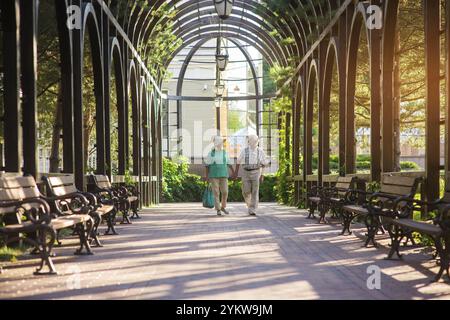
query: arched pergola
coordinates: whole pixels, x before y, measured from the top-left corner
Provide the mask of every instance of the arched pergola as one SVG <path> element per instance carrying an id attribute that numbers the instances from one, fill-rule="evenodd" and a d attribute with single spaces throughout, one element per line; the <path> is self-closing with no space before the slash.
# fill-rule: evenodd
<path id="1" fill-rule="evenodd" d="M 283 115 L 287 120 L 293 163 L 292 177 L 296 182 L 296 195 L 300 199 L 304 183 L 321 184 L 329 180 L 329 110 L 332 73 L 335 66 L 338 73 L 339 89 L 339 159 L 343 174 L 355 174 L 354 104 L 356 61 L 360 32 L 366 33 L 368 41 L 370 76 L 371 173 L 366 178 L 377 182 L 383 174 L 391 174 L 394 167 L 394 124 L 393 105 L 394 35 L 397 21 L 398 1 L 392 0 L 355 1 L 351 0 L 294 0 L 272 1 L 236 0 L 230 18 L 221 22 L 215 12 L 212 0 L 139 0 L 58 0 L 53 4 L 57 19 L 60 54 L 61 94 L 64 111 L 62 121 L 63 159 L 62 172 L 75 174 L 78 188 L 84 189 L 85 159 L 81 151 L 83 146 L 83 48 L 85 35 L 89 33 L 95 79 L 97 172 L 111 175 L 110 133 L 109 114 L 112 107 L 117 108 L 119 117 L 118 135 L 119 159 L 118 181 L 129 171 L 142 190 L 149 190 L 144 205 L 158 202 L 161 179 L 161 103 L 166 97 L 161 91 L 162 79 L 152 75 L 145 59 L 151 51 L 150 40 L 158 34 L 160 25 L 170 24 L 174 35 L 184 42 L 165 62 L 165 68 L 179 51 L 191 45 L 197 46 L 206 40 L 223 36 L 238 44 L 251 45 L 259 51 L 270 65 L 293 66 L 295 70 L 283 87 L 290 89 L 293 103 L 292 110 Z M 3 48 L 18 48 L 3 55 L 4 93 L 4 172 L 22 172 L 38 176 L 36 83 L 37 79 L 36 34 L 38 26 L 38 1 L 2 0 L 0 9 L 3 37 Z M 426 198 L 433 199 L 438 198 L 440 170 L 449 171 L 450 151 L 448 139 L 449 107 L 446 107 L 446 132 L 445 169 L 440 166 L 440 42 L 442 9 L 438 1 L 424 1 L 426 76 L 426 162 L 423 174 L 426 182 Z M 315 176 L 311 170 L 312 158 L 311 116 L 319 116 L 319 173 Z M 80 8 L 80 27 L 67 28 L 68 13 L 74 8 Z M 111 106 L 109 95 L 111 72 L 114 72 L 118 106 Z M 376 6 L 382 14 L 381 29 L 370 24 L 373 14 L 370 6 Z M 176 9 L 172 20 L 153 13 L 165 6 Z M 317 85 L 319 106 L 318 115 L 312 114 L 312 91 Z M 129 155 L 129 135 L 132 130 L 133 155 Z M 133 157 L 133 168 L 127 168 L 127 157 Z M 450 37 L 450 23 L 446 23 L 447 44 Z M 446 22 L 450 21 L 450 6 L 446 6 Z M 449 97 L 450 82 L 447 78 L 446 96 Z M 303 149 L 303 161 L 301 166 L 299 149 Z M 132 129 L 128 123 L 128 117 L 132 117 Z M 446 77 L 450 68 L 447 62 Z"/>

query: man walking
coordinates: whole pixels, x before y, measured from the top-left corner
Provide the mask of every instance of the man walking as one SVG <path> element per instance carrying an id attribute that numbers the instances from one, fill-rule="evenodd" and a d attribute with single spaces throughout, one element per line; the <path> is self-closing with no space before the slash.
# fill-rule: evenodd
<path id="1" fill-rule="evenodd" d="M 256 210 L 258 206 L 259 198 L 259 185 L 263 178 L 262 173 L 262 168 L 267 166 L 269 163 L 263 150 L 258 147 L 259 139 L 257 135 L 248 135 L 247 140 L 248 146 L 242 150 L 238 159 L 236 169 L 234 173 L 234 179 L 236 179 L 241 165 L 243 169 L 242 176 L 242 193 L 247 206 L 249 215 L 256 215 Z"/>

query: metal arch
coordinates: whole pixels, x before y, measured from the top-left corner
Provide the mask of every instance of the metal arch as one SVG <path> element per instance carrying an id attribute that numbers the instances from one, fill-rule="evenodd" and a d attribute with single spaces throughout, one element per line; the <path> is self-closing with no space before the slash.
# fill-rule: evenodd
<path id="1" fill-rule="evenodd" d="M 257 44 L 255 44 L 251 42 L 246 38 L 239 34 L 231 33 L 211 33 L 213 34 L 208 34 L 208 36 L 213 37 L 217 37 L 220 35 L 230 38 L 235 38 L 254 46 L 259 52 L 263 54 L 263 55 L 269 63 L 270 65 L 274 65 L 274 62 L 278 60 L 277 59 L 271 56 L 265 49 L 266 48 L 261 47 Z M 204 38 L 204 36 L 197 36 L 193 38 L 185 41 L 185 46 L 195 42 Z M 174 54 L 175 55 L 180 51 L 183 49 L 181 48 L 177 49 Z M 167 62 L 170 63 L 170 60 Z"/>
<path id="2" fill-rule="evenodd" d="M 283 57 L 284 62 L 285 60 L 286 62 L 289 56 L 289 53 L 285 51 L 279 43 L 275 42 L 270 38 L 268 38 L 265 34 L 260 32 L 258 29 L 253 27 L 254 26 L 245 25 L 244 29 L 248 32 L 252 34 L 257 34 L 260 38 L 262 40 L 270 47 L 272 51 L 277 52 L 278 56 Z M 202 25 L 203 19 L 197 23 L 196 21 L 191 24 L 187 25 L 185 30 L 178 30 L 180 31 L 174 34 L 179 35 L 183 36 L 183 32 L 187 33 L 193 30 Z M 226 22 L 222 24 L 222 26 L 241 27 L 244 25 L 236 25 L 232 23 L 237 20 L 234 20 L 231 16 Z M 201 31 L 206 32 L 205 30 L 220 30 L 214 26 L 215 27 L 206 28 Z M 222 28 L 222 30 L 226 30 L 226 28 Z M 191 33 L 194 34 L 196 33 Z"/>
<path id="3" fill-rule="evenodd" d="M 312 59 L 309 66 L 307 81 L 306 86 L 306 104 L 304 108 L 306 116 L 304 120 L 304 131 L 305 129 L 304 138 L 305 139 L 304 152 L 305 174 L 308 175 L 312 174 L 313 145 L 312 140 L 313 118 L 314 90 L 317 86 L 318 91 L 320 90 L 319 75 L 318 61 L 316 59 Z M 319 108 L 320 106 L 320 98 L 319 100 Z M 321 92 L 318 92 L 319 97 Z"/>
<path id="4" fill-rule="evenodd" d="M 261 34 L 265 34 L 269 36 L 269 33 L 271 31 L 270 27 L 264 19 L 262 19 L 257 15 L 252 15 L 243 11 L 249 9 L 245 8 L 250 5 L 244 1 L 242 4 L 242 11 L 238 17 L 232 16 L 222 23 L 227 23 L 231 19 L 238 20 L 240 25 L 244 26 L 254 24 L 262 26 L 262 27 L 265 32 L 260 32 Z M 186 8 L 187 13 L 179 16 L 183 16 L 183 19 L 177 21 L 174 25 L 174 33 L 178 33 L 178 30 L 183 28 L 186 23 L 192 24 L 196 16 L 198 18 L 203 17 L 202 20 L 206 20 L 205 17 L 207 17 L 216 21 L 220 21 L 219 20 L 218 16 L 214 15 L 211 18 L 212 10 L 204 10 L 197 13 L 189 14 L 189 8 Z M 242 18 L 244 17 L 253 22 L 246 23 Z M 272 36 L 269 37 L 273 41 L 277 40 Z M 292 49 L 293 46 L 289 45 L 287 48 Z M 284 27 L 281 31 L 286 34 Z M 197 22 L 200 23 L 200 19 L 197 19 Z M 206 8 L 208 6 L 202 6 L 202 8 Z M 206 4 L 211 2 L 207 1 Z"/>
<path id="5" fill-rule="evenodd" d="M 347 66 L 346 73 L 347 77 L 346 90 L 346 138 L 345 148 L 346 158 L 345 163 L 346 173 L 350 174 L 355 172 L 356 153 L 355 142 L 355 121 L 354 114 L 355 108 L 354 97 L 356 86 L 357 56 L 361 33 L 365 19 L 365 14 L 359 9 L 355 7 L 349 37 L 349 42 L 347 50 L 347 60 L 346 64 Z M 370 40 L 368 35 L 367 40 L 367 49 L 369 53 L 369 57 L 371 56 L 370 49 Z"/>
<path id="6" fill-rule="evenodd" d="M 195 1 L 191 1 L 184 4 L 179 7 L 180 11 L 178 14 L 178 17 L 185 15 L 184 11 L 185 12 L 190 12 L 191 8 L 195 6 L 196 8 L 198 7 L 203 8 L 208 6 L 212 6 L 210 1 L 206 1 L 200 2 L 202 1 L 193 2 Z M 260 4 L 252 0 L 250 1 L 235 1 L 235 8 L 239 8 L 241 9 L 245 8 L 242 6 L 248 6 L 248 7 L 252 6 L 255 10 L 251 10 L 255 15 L 257 17 L 261 17 L 254 11 L 258 10 L 258 6 L 262 6 Z M 270 17 L 269 12 L 268 12 L 264 10 L 260 10 L 259 9 L 260 13 L 267 15 L 267 17 Z M 278 27 L 284 32 L 288 31 L 280 24 L 274 27 Z M 176 0 L 174 5 L 176 5 L 179 1 L 180 0 Z M 153 23 L 156 24 L 157 22 Z M 275 18 L 275 16 L 272 17 Z"/>
<path id="7" fill-rule="evenodd" d="M 295 24 L 294 22 L 294 26 L 297 26 L 296 22 Z M 293 34 L 295 35 L 297 33 L 294 32 Z M 288 27 L 288 31 L 289 29 L 292 33 L 292 29 L 291 31 Z M 261 12 L 264 12 L 262 9 Z M 257 5 L 256 3 L 255 5 Z M 302 27 L 301 25 L 300 27 Z M 259 5 L 259 4 L 258 3 L 258 5 Z M 298 17 L 298 16 L 297 15 L 297 17 Z M 298 41 L 297 42 L 298 44 Z"/>
<path id="8" fill-rule="evenodd" d="M 135 23 L 134 24 L 132 32 L 131 30 L 131 35 L 132 37 L 130 39 L 134 46 L 138 47 L 139 37 L 141 32 L 147 18 L 147 17 L 151 15 L 151 11 L 150 10 L 146 10 L 142 7 L 141 10 L 138 14 L 138 18 L 137 18 Z"/>
<path id="9" fill-rule="evenodd" d="M 309 20 L 305 20 L 300 17 L 296 14 L 295 15 L 294 24 L 298 26 L 301 26 L 304 46 L 305 50 L 306 51 L 308 47 L 308 41 L 307 36 L 308 34 L 312 34 L 312 30 L 311 23 Z M 298 6 L 302 8 L 305 13 L 306 11 L 304 8 L 303 2 L 299 1 L 298 2 Z M 297 10 L 291 5 L 289 6 L 293 9 L 291 10 Z"/>
<path id="10" fill-rule="evenodd" d="M 287 28 L 287 30 L 289 30 L 292 35 L 293 35 L 297 34 L 290 29 L 291 28 Z M 286 27 L 279 26 L 281 27 L 278 29 L 282 29 L 284 32 L 285 30 L 286 32 Z M 258 4 L 256 4 L 258 3 L 250 2 L 256 6 L 257 5 L 262 6 Z M 253 10 L 253 14 L 254 12 L 256 17 L 257 16 L 255 12 L 254 11 L 256 10 Z M 155 21 L 152 23 L 156 24 L 157 22 Z M 259 10 L 262 12 L 264 12 L 264 10 Z M 245 2 L 246 5 L 249 5 L 247 4 L 249 3 Z M 186 4 L 187 5 L 190 3 Z M 192 4 L 191 2 L 190 4 Z M 238 4 L 239 6 L 239 3 Z"/>
<path id="11" fill-rule="evenodd" d="M 108 69 L 111 70 L 111 67 L 114 67 L 115 80 L 117 100 L 118 128 L 118 161 L 119 159 L 118 167 L 118 171 L 119 175 L 124 175 L 126 170 L 126 154 L 125 150 L 127 141 L 125 140 L 126 136 L 125 133 L 126 124 L 125 126 L 126 116 L 125 118 L 126 113 L 125 109 L 126 105 L 125 100 L 125 89 L 124 85 L 125 81 L 125 78 L 122 61 L 123 61 L 122 56 L 121 48 L 117 37 L 112 37 L 114 38 L 110 38 L 109 45 L 110 51 L 108 65 L 109 65 Z M 113 66 L 111 62 L 114 62 L 114 66 Z"/>
<path id="12" fill-rule="evenodd" d="M 141 121 L 139 123 L 139 130 L 141 130 L 142 137 L 139 140 L 139 144 L 141 149 L 141 143 L 143 143 L 143 148 L 144 152 L 142 156 L 144 157 L 143 175 L 148 176 L 148 151 L 147 145 L 148 143 L 148 112 L 150 110 L 148 102 L 148 97 L 147 82 L 145 78 L 141 76 L 140 85 L 141 89 L 139 97 L 140 102 L 139 103 L 141 107 L 140 110 L 142 117 Z"/>
<path id="13" fill-rule="evenodd" d="M 63 124 L 63 172 L 68 173 L 74 173 L 74 146 L 73 142 L 74 136 L 73 112 L 74 108 L 73 98 L 73 84 L 72 69 L 73 65 L 72 60 L 73 55 L 72 46 L 72 39 L 69 31 L 66 25 L 65 15 L 67 11 L 67 1 L 56 1 L 55 6 L 60 57 L 61 86 L 62 98 L 62 103 L 64 104 L 62 126 Z"/>
<path id="14" fill-rule="evenodd" d="M 217 30 L 214 28 L 205 28 L 205 34 L 197 36 L 195 35 L 182 39 L 185 41 L 192 39 L 196 39 L 205 37 L 207 33 L 207 35 L 219 35 L 221 34 L 229 37 L 235 35 L 236 38 L 238 35 L 242 38 L 247 38 L 247 39 L 252 41 L 251 45 L 252 44 L 257 44 L 264 49 L 264 51 L 268 53 L 268 55 L 272 57 L 272 60 L 277 61 L 281 63 L 286 62 L 279 55 L 271 51 L 270 48 L 267 48 L 267 44 L 263 42 L 259 39 L 253 35 L 249 33 L 240 31 L 236 31 L 230 28 L 222 29 L 222 32 L 214 32 Z"/>
<path id="15" fill-rule="evenodd" d="M 96 173 L 102 174 L 106 174 L 105 159 L 106 161 L 105 134 L 105 123 L 104 84 L 103 74 L 104 66 L 102 56 L 102 51 L 101 36 L 98 22 L 93 5 L 91 3 L 87 3 L 82 6 L 83 23 L 81 31 L 81 42 L 83 45 L 85 41 L 86 29 L 89 33 L 94 79 L 94 85 L 96 105 L 96 115 L 95 119 L 96 127 L 96 146 L 97 164 Z M 82 58 L 83 60 L 84 54 L 83 47 L 81 47 Z"/>
<path id="16" fill-rule="evenodd" d="M 338 74 L 340 73 L 340 68 L 339 70 L 340 65 L 338 51 L 338 40 L 336 36 L 330 38 L 328 46 L 325 60 L 324 79 L 323 88 L 322 86 L 323 94 L 323 103 L 330 99 L 331 87 L 332 78 L 333 74 L 333 67 L 336 66 Z"/>
<path id="17" fill-rule="evenodd" d="M 394 95 L 393 88 L 393 80 L 392 76 L 394 68 L 395 33 L 398 16 L 399 1 L 387 0 L 384 15 L 382 41 L 382 80 L 382 112 L 382 157 L 381 166 L 383 171 L 392 171 L 394 165 L 393 152 L 385 152 L 385 150 L 394 150 L 394 141 L 392 133 L 394 132 L 393 111 L 393 99 Z"/>
<path id="18" fill-rule="evenodd" d="M 261 34 L 261 33 L 260 32 L 260 34 Z M 270 39 L 270 38 L 269 37 L 269 39 Z M 290 50 L 290 49 L 289 48 L 289 50 Z"/>
<path id="19" fill-rule="evenodd" d="M 322 162 L 321 160 L 322 169 L 322 173 L 326 175 L 330 173 L 329 168 L 329 153 L 330 138 L 329 134 L 330 130 L 330 106 L 331 90 L 333 78 L 333 67 L 336 66 L 338 82 L 340 73 L 339 68 L 340 64 L 338 58 L 338 37 L 332 36 L 329 41 L 326 54 L 324 57 L 324 63 L 322 91 L 321 116 L 322 125 L 320 126 L 321 132 L 319 132 L 321 138 Z M 341 124 L 343 119 L 338 118 L 342 121 L 339 121 L 340 124 L 339 129 L 344 128 Z M 340 107 L 345 105 L 340 104 Z"/>
<path id="20" fill-rule="evenodd" d="M 143 8 L 138 7 L 137 3 L 136 2 L 132 3 L 131 7 L 127 5 L 127 11 L 129 7 L 129 14 L 124 17 L 124 20 L 123 27 L 130 41 L 132 40 L 132 30 L 129 29 L 134 27 L 136 23 L 135 22 L 140 13 L 142 9 Z"/>
<path id="21" fill-rule="evenodd" d="M 263 55 L 264 59 L 268 62 L 270 66 L 273 66 L 273 61 L 272 61 L 270 56 L 267 53 L 257 46 L 254 47 Z M 173 59 L 183 48 L 179 48 L 179 49 L 175 51 L 172 58 L 166 62 L 165 67 L 166 69 Z M 247 41 L 247 39 L 243 38 L 237 37 L 233 35 L 227 38 L 236 38 L 248 44 L 246 45 L 254 45 Z M 193 39 L 185 43 L 185 47 L 189 45 L 194 42 L 202 40 L 204 38 L 197 37 L 200 39 Z"/>
<path id="22" fill-rule="evenodd" d="M 252 22 L 246 23 L 255 26 L 261 26 L 267 35 L 270 31 L 269 26 L 265 20 L 258 20 L 259 16 L 254 16 L 246 12 L 241 13 L 240 17 L 231 16 L 227 19 L 223 21 L 217 16 L 213 15 L 210 10 L 204 10 L 197 13 L 190 14 L 186 14 L 182 20 L 177 20 L 177 23 L 174 24 L 174 30 L 173 28 L 174 33 L 178 33 L 178 30 L 182 30 L 186 24 L 192 24 L 196 19 L 198 23 L 202 22 L 199 20 L 202 19 L 202 21 L 209 22 L 209 24 L 212 24 L 212 21 L 220 21 L 223 23 L 225 23 L 231 19 L 234 20 L 238 20 L 240 25 L 246 25 L 242 19 L 244 17 Z M 276 39 L 271 36 L 272 41 Z M 204 21 L 208 19 L 210 21 Z M 291 45 L 287 47 L 292 47 Z"/>
<path id="23" fill-rule="evenodd" d="M 131 85 L 131 78 L 133 74 L 136 79 L 137 77 L 137 67 L 135 62 L 134 59 L 129 59 L 128 63 L 127 64 L 127 87 L 130 87 Z"/>
<path id="24" fill-rule="evenodd" d="M 297 66 L 295 70 L 294 75 L 298 75 L 301 70 L 306 64 L 322 41 L 328 36 L 330 31 L 338 22 L 341 18 L 346 12 L 349 6 L 352 4 L 353 0 L 344 0 L 336 13 L 333 17 L 332 21 L 324 28 L 318 38 L 313 44 L 309 46 L 308 50 L 303 56 L 303 57 Z M 292 81 L 292 77 L 285 82 L 283 86 L 287 85 Z"/>
<path id="25" fill-rule="evenodd" d="M 302 77 L 298 77 L 294 88 L 293 111 L 292 115 L 293 115 L 293 149 L 292 155 L 293 165 L 293 175 L 300 175 L 300 169 L 299 165 L 300 161 L 300 136 L 299 134 L 301 129 L 300 126 L 302 110 L 302 98 L 304 93 L 303 86 L 303 82 L 301 78 Z"/>
<path id="26" fill-rule="evenodd" d="M 186 57 L 181 68 L 180 73 L 178 78 L 176 92 L 177 96 L 182 96 L 182 89 L 184 81 L 185 74 L 192 58 L 202 45 L 214 38 L 215 37 L 210 38 L 206 38 L 198 42 L 190 51 Z M 255 91 L 255 95 L 258 97 L 260 94 L 260 90 L 258 81 L 257 76 L 256 68 L 252 61 L 250 56 L 248 52 L 234 39 L 228 38 L 228 40 L 234 44 L 242 53 L 245 57 L 249 65 L 254 79 Z M 182 109 L 182 101 L 177 99 L 177 114 L 181 115 Z M 260 99 L 256 99 L 257 104 L 256 108 L 257 115 L 260 107 L 259 104 Z M 179 127 L 181 122 L 181 116 L 179 117 L 177 127 Z M 257 118 L 257 131 L 259 134 L 259 121 Z"/>
<path id="27" fill-rule="evenodd" d="M 133 60 L 129 60 L 126 90 L 126 139 L 127 143 L 126 144 L 127 148 L 126 149 L 127 158 L 129 159 L 130 155 L 128 142 L 130 131 L 128 118 L 129 120 L 130 116 L 133 120 L 132 137 L 133 135 L 133 154 L 131 155 L 133 158 L 133 175 L 139 175 L 139 149 L 138 145 L 136 145 L 139 140 L 139 135 L 137 129 L 137 123 L 138 118 L 137 115 L 139 107 L 138 105 L 139 101 L 138 99 L 139 95 L 139 86 L 137 68 Z M 131 96 L 131 105 L 132 115 L 129 114 L 130 109 L 129 102 Z M 127 161 L 127 168 L 129 165 L 129 161 Z"/>
<path id="28" fill-rule="evenodd" d="M 177 36 L 182 37 L 187 34 L 199 27 L 208 26 L 211 28 L 215 28 L 219 31 L 219 23 L 223 26 L 234 26 L 256 34 L 263 40 L 267 42 L 272 48 L 272 50 L 277 51 L 285 57 L 291 55 L 292 53 L 282 46 L 276 41 L 266 33 L 261 31 L 258 27 L 252 24 L 243 24 L 239 18 L 231 17 L 226 20 L 222 22 L 218 17 L 211 18 L 207 17 L 200 18 L 201 19 L 186 23 L 183 27 L 178 28 L 174 33 Z M 199 31 L 197 34 L 201 34 Z"/>

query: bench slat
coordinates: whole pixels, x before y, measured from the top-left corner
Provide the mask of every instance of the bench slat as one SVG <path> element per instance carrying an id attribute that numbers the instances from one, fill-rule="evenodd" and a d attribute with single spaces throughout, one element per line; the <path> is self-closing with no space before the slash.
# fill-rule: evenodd
<path id="1" fill-rule="evenodd" d="M 23 200 L 33 198 L 38 198 L 40 195 L 39 191 L 37 187 L 33 188 L 18 188 L 0 189 L 0 201 L 6 201 Z"/>
<path id="2" fill-rule="evenodd" d="M 380 191 L 383 193 L 387 193 L 389 194 L 403 196 L 410 195 L 413 190 L 412 190 L 411 186 L 388 185 L 383 184 L 381 187 Z"/>
<path id="3" fill-rule="evenodd" d="M 382 185 L 389 185 L 404 186 L 411 187 L 415 185 L 416 179 L 415 177 L 393 176 L 384 176 L 382 181 Z"/>
<path id="4" fill-rule="evenodd" d="M 73 185 L 67 185 L 65 186 L 52 187 L 52 191 L 55 196 L 62 196 L 67 194 L 74 193 L 78 191 L 76 187 Z"/>
<path id="5" fill-rule="evenodd" d="M 33 177 L 31 176 L 24 177 L 22 176 L 18 176 L 14 177 L 1 177 L 0 180 L 0 189 L 18 188 L 31 187 L 35 187 L 36 183 Z"/>
<path id="6" fill-rule="evenodd" d="M 73 185 L 74 183 L 74 179 L 73 175 L 66 175 L 68 176 L 49 177 L 47 177 L 47 179 L 50 185 L 53 187 L 68 185 Z"/>

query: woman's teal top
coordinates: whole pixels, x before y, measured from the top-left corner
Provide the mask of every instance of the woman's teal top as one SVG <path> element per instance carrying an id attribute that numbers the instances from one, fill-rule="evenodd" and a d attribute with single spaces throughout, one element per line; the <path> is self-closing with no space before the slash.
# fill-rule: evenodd
<path id="1" fill-rule="evenodd" d="M 209 170 L 208 178 L 229 178 L 228 165 L 230 164 L 230 160 L 228 155 L 226 151 L 222 150 L 221 151 L 217 151 L 213 149 L 208 155 L 205 162 Z"/>

